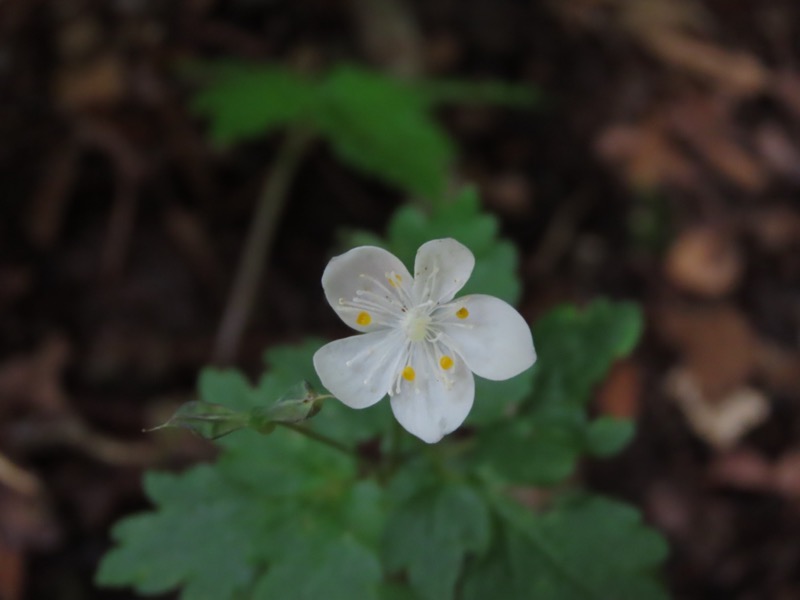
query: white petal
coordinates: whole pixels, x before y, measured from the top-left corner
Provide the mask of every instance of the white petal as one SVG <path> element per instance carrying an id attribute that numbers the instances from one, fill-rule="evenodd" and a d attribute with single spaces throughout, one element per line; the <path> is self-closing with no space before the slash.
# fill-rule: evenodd
<path id="1" fill-rule="evenodd" d="M 416 255 L 415 264 L 414 297 L 418 304 L 431 299 L 437 303 L 449 302 L 468 280 L 474 267 L 475 261 L 473 254 L 466 246 L 451 238 L 445 238 L 428 242 L 421 246 Z"/>
<path id="2" fill-rule="evenodd" d="M 400 318 L 404 298 L 408 298 L 408 292 L 413 282 L 410 274 L 401 261 L 388 251 L 377 247 L 361 246 L 331 259 L 322 275 L 322 285 L 328 302 L 346 324 L 359 331 L 371 331 L 391 324 L 392 320 Z M 360 325 L 356 320 L 362 312 L 368 313 L 370 318 L 368 325 Z M 378 304 L 380 308 L 358 307 L 365 302 Z M 390 281 L 386 276 L 394 273 L 394 278 Z"/>
<path id="3" fill-rule="evenodd" d="M 512 306 L 497 298 L 485 295 L 470 295 L 458 299 L 448 305 L 438 308 L 435 318 L 445 335 L 443 340 L 462 356 L 470 370 L 481 377 L 492 380 L 505 380 L 522 372 L 532 366 L 536 359 L 530 328 L 523 318 Z M 456 314 L 462 307 L 469 312 L 464 318 L 458 318 Z"/>
<path id="4" fill-rule="evenodd" d="M 409 432 L 428 443 L 435 443 L 462 424 L 471 409 L 474 398 L 474 378 L 461 359 L 457 356 L 451 357 L 454 362 L 452 367 L 445 371 L 417 351 L 411 365 L 415 371 L 415 378 L 413 382 L 402 380 L 399 392 L 391 397 L 391 407 L 398 422 Z"/>
<path id="5" fill-rule="evenodd" d="M 393 382 L 404 347 L 401 332 L 394 330 L 380 330 L 335 341 L 325 345 L 316 352 L 313 358 L 314 367 L 324 387 L 345 404 L 353 408 L 365 408 L 376 403 L 387 393 Z"/>

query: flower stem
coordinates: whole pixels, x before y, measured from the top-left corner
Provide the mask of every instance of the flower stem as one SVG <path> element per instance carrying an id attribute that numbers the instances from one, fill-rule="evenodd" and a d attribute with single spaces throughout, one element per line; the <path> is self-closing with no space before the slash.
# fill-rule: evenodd
<path id="1" fill-rule="evenodd" d="M 291 182 L 312 139 L 311 135 L 301 130 L 289 130 L 267 177 L 256 209 L 219 328 L 214 350 L 215 361 L 219 363 L 230 363 L 235 359 L 243 331 L 247 324 L 257 293 L 262 273 L 268 261 L 274 235 L 287 198 Z"/>
<path id="2" fill-rule="evenodd" d="M 354 455 L 354 450 L 344 444 L 325 435 L 303 426 L 294 423 L 284 422 L 275 422 L 275 424 L 297 432 L 309 438 L 324 444 L 341 452 L 346 454 L 352 458 Z"/>

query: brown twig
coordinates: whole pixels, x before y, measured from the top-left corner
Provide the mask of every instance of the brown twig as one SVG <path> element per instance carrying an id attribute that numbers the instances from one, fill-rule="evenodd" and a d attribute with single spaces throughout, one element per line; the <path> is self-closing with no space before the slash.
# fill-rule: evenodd
<path id="1" fill-rule="evenodd" d="M 37 477 L 29 473 L 15 464 L 3 454 L 0 454 L 0 483 L 7 485 L 8 487 L 25 496 L 34 496 L 40 491 L 42 487 L 40 482 Z"/>

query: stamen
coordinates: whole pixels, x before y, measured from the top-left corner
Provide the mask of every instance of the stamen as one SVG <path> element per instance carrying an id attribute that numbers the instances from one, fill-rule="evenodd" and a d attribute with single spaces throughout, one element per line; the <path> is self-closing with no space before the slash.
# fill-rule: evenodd
<path id="1" fill-rule="evenodd" d="M 466 307 L 462 307 L 456 312 L 456 316 L 460 319 L 465 319 L 469 316 L 469 312 Z"/>
<path id="2" fill-rule="evenodd" d="M 410 382 L 415 380 L 415 370 L 410 366 L 406 366 L 402 372 L 402 378 Z"/>
<path id="3" fill-rule="evenodd" d="M 387 316 L 396 316 L 397 312 L 392 307 L 388 307 L 378 302 L 361 297 L 369 293 L 359 289 L 356 293 L 357 297 L 352 300 L 353 305 L 360 308 L 362 307 L 369 308 L 382 313 Z"/>
<path id="4" fill-rule="evenodd" d="M 435 374 L 436 379 L 442 382 L 446 389 L 451 389 L 454 383 L 445 373 L 440 372 L 436 375 L 435 367 L 437 364 L 441 366 L 443 370 L 447 370 L 447 368 L 443 366 L 442 359 L 445 357 L 438 346 L 438 344 L 431 344 L 425 343 L 424 346 L 427 359 L 432 366 L 431 374 Z M 437 361 L 437 356 L 440 357 Z"/>
<path id="5" fill-rule="evenodd" d="M 368 290 L 363 290 L 364 293 L 370 294 L 381 298 L 389 301 L 390 303 L 395 304 L 390 297 L 394 295 L 392 291 L 388 288 L 379 280 L 369 275 L 365 274 L 360 274 L 359 276 L 373 283 L 384 292 L 384 297 L 377 294 Z M 386 280 L 389 280 L 388 276 Z"/>
<path id="6" fill-rule="evenodd" d="M 395 313 L 375 303 L 369 301 L 365 301 L 359 298 L 354 298 L 351 302 L 343 298 L 339 298 L 338 303 L 340 307 L 353 311 L 354 316 L 350 317 L 357 321 L 358 316 L 363 312 L 367 312 L 373 325 L 383 325 L 394 326 L 400 318 L 399 313 Z"/>
<path id="7" fill-rule="evenodd" d="M 418 345 L 406 340 L 406 344 L 404 348 L 403 355 L 405 359 L 404 361 L 410 368 L 410 364 L 414 362 L 414 351 L 417 346 Z M 404 370 L 399 371 L 396 379 L 394 388 L 395 394 L 399 394 L 401 390 L 401 386 L 404 376 L 405 368 Z"/>
<path id="8" fill-rule="evenodd" d="M 400 300 L 403 304 L 404 307 L 410 307 L 414 304 L 409 293 L 402 284 L 402 277 L 398 274 L 394 272 L 390 272 L 385 274 L 390 283 L 397 293 Z"/>
<path id="9" fill-rule="evenodd" d="M 439 364 L 443 370 L 447 370 L 453 367 L 454 363 L 453 359 L 450 356 L 444 355 L 440 358 Z"/>
<path id="10" fill-rule="evenodd" d="M 355 294 L 359 297 L 366 296 L 372 298 L 371 302 L 381 303 L 385 305 L 387 304 L 391 307 L 402 308 L 403 306 L 402 304 L 397 302 L 389 296 L 382 294 L 369 290 L 357 290 Z"/>
<path id="11" fill-rule="evenodd" d="M 357 324 L 363 326 L 367 326 L 373 321 L 369 313 L 363 311 L 358 314 L 356 320 Z"/>
<path id="12" fill-rule="evenodd" d="M 434 265 L 431 272 L 430 276 L 426 280 L 425 286 L 422 293 L 422 298 L 426 298 L 427 300 L 432 302 L 431 297 L 435 284 L 436 276 L 440 270 L 438 266 Z"/>

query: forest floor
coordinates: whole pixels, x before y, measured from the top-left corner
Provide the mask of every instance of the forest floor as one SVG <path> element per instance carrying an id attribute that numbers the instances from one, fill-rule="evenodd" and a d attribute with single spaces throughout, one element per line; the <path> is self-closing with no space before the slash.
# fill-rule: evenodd
<path id="1" fill-rule="evenodd" d="M 672 544 L 665 577 L 679 599 L 800 599 L 800 6 L 791 0 L 578 0 L 545 2 L 416 0 L 407 5 L 408 15 L 380 14 L 361 2 L 281 2 L 190 0 L 185 3 L 9 0 L 0 9 L 0 599 L 130 598 L 126 592 L 95 591 L 90 581 L 114 520 L 146 505 L 139 483 L 144 468 L 178 468 L 213 455 L 213 447 L 187 435 L 157 436 L 142 434 L 192 395 L 196 375 L 211 359 L 217 328 L 258 190 L 276 146 L 273 137 L 225 152 L 213 149 L 188 107 L 189 91 L 173 67 L 182 58 L 230 57 L 320 68 L 341 61 L 412 68 L 433 77 L 488 78 L 535 86 L 547 100 L 536 110 L 451 107 L 440 116 L 460 146 L 459 179 L 473 182 L 520 252 L 524 315 L 532 320 L 559 302 L 584 303 L 598 296 L 638 300 L 647 316 L 646 336 L 634 356 L 616 365 L 592 410 L 636 419 L 637 440 L 619 458 L 584 463 L 578 476 L 594 489 L 633 501 Z M 264 347 L 336 331 L 320 299 L 319 278 L 341 227 L 381 230 L 404 198 L 344 167 L 321 145 L 303 163 L 273 246 L 256 313 L 239 350 L 237 364 L 255 375 Z"/>

